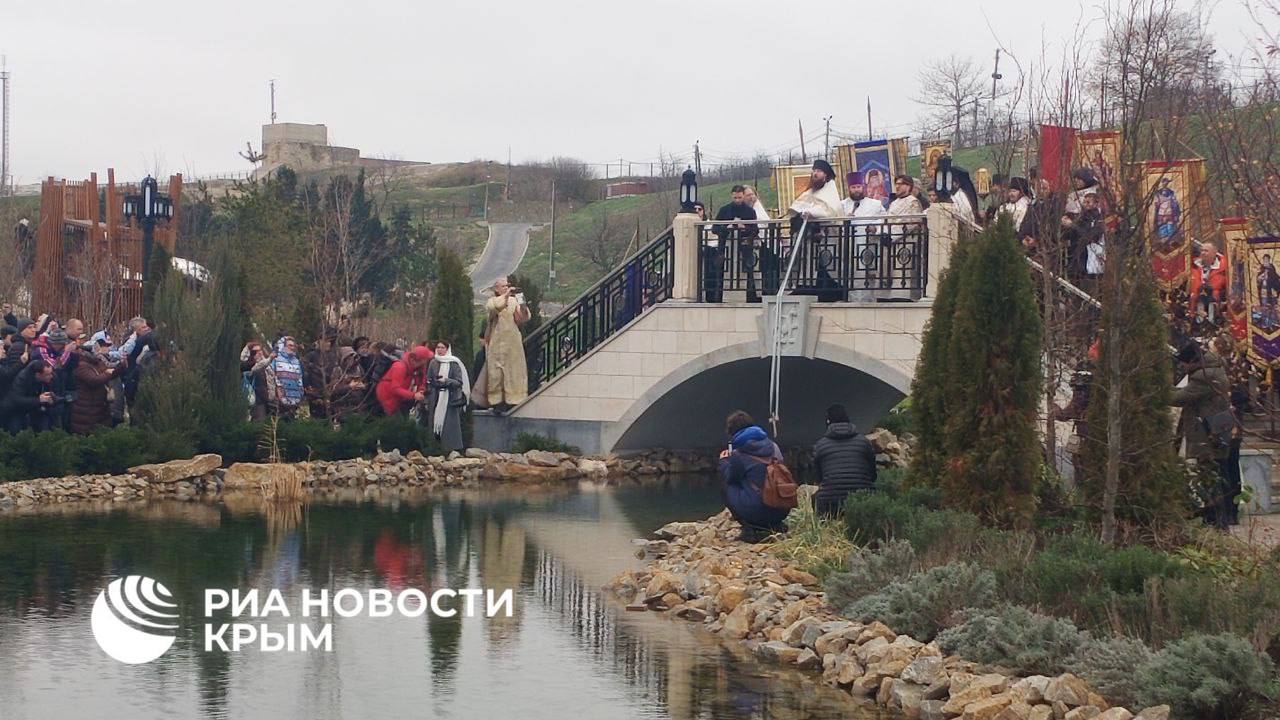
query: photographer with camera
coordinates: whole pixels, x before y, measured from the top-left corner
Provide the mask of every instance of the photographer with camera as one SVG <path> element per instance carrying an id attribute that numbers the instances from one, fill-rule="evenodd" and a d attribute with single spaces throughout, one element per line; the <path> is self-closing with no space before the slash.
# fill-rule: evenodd
<path id="1" fill-rule="evenodd" d="M 54 373 L 50 388 L 54 396 L 54 401 L 46 411 L 50 428 L 69 429 L 70 409 L 75 400 L 75 380 L 73 374 L 79 361 L 79 354 L 64 329 L 59 327 L 38 338 L 32 344 L 32 359 L 42 360 L 52 368 Z"/>
<path id="2" fill-rule="evenodd" d="M 528 373 L 522 338 L 519 326 L 530 320 L 531 314 L 520 289 L 512 286 L 507 277 L 497 279 L 493 287 L 494 297 L 487 301 L 485 307 L 488 314 L 485 335 L 488 339 L 485 365 L 477 379 L 473 400 L 477 407 L 488 407 L 500 414 L 523 401 L 528 395 Z"/>
<path id="3" fill-rule="evenodd" d="M 27 429 L 40 432 L 50 429 L 48 410 L 56 401 L 51 388 L 54 378 L 54 369 L 44 360 L 34 359 L 18 373 L 4 399 L 0 403 L 0 419 L 8 432 L 15 434 Z"/>

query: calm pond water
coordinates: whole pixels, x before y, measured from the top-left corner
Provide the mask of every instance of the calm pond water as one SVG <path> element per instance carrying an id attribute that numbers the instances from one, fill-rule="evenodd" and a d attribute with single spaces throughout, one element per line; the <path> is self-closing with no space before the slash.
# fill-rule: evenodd
<path id="1" fill-rule="evenodd" d="M 639 565 L 632 540 L 669 521 L 700 519 L 718 509 L 718 492 L 708 480 L 666 480 L 608 488 L 589 486 L 558 490 L 498 489 L 378 499 L 333 498 L 303 506 L 269 507 L 249 498 L 228 498 L 216 504 L 164 502 L 112 508 L 52 508 L 31 515 L 0 515 L 0 718 L 436 718 L 875 718 L 879 715 L 803 674 L 763 667 L 694 625 L 626 610 L 598 589 L 620 570 Z M 303 590 L 485 587 L 514 590 L 513 617 L 333 617 L 333 652 L 204 651 L 203 598 L 205 588 L 280 590 L 294 610 Z M 89 617 L 97 595 L 112 579 L 131 574 L 151 576 L 167 586 L 180 610 L 178 638 L 168 652 L 150 664 L 127 665 L 111 659 L 94 643 Z"/>

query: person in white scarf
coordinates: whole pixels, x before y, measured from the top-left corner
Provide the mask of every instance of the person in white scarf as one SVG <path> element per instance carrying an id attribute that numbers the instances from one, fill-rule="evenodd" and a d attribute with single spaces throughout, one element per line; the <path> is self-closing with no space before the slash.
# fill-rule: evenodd
<path id="1" fill-rule="evenodd" d="M 428 367 L 427 379 L 430 387 L 426 405 L 430 409 L 432 429 L 445 451 L 462 450 L 464 446 L 461 428 L 461 416 L 470 399 L 471 385 L 466 368 L 458 357 L 451 354 L 449 342 L 439 340 L 435 346 L 435 354 Z"/>

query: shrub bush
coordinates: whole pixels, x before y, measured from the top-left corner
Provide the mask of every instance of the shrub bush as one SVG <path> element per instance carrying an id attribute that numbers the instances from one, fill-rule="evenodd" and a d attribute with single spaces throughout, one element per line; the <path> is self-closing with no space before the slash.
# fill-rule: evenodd
<path id="1" fill-rule="evenodd" d="M 580 448 L 562 442 L 555 438 L 535 433 L 521 432 L 516 437 L 512 446 L 512 453 L 522 453 L 534 450 L 564 453 L 576 455 L 582 454 Z"/>
<path id="2" fill-rule="evenodd" d="M 189 457 L 194 453 L 185 430 L 154 430 L 130 425 L 103 429 L 86 436 L 70 435 L 59 430 L 35 434 L 27 430 L 15 436 L 0 432 L 0 482 L 80 474 L 120 474 L 137 465 Z M 439 448 L 430 432 L 408 417 L 378 417 L 353 416 L 335 431 L 326 421 L 302 419 L 279 424 L 285 459 L 290 461 L 343 459 L 372 455 L 380 449 L 406 452 L 417 450 L 427 454 L 439 454 Z M 199 438 L 200 451 L 221 454 L 225 463 L 258 460 L 258 440 L 262 431 L 262 423 L 241 422 Z"/>
<path id="3" fill-rule="evenodd" d="M 880 590 L 855 601 L 845 610 L 845 614 L 865 622 L 879 620 L 900 633 L 904 633 L 924 642 L 930 641 L 939 631 L 956 623 L 962 610 L 969 608 L 986 608 L 995 604 L 996 586 L 994 574 L 968 562 L 941 566 L 891 583 Z"/>
<path id="4" fill-rule="evenodd" d="M 901 535 L 911 517 L 919 511 L 917 507 L 909 505 L 892 497 L 885 492 L 868 492 L 850 493 L 845 502 L 843 514 L 848 537 L 856 543 L 863 544 L 880 543 Z"/>
<path id="5" fill-rule="evenodd" d="M 1255 651 L 1244 639 L 1231 635 L 1192 635 L 1171 643 L 1137 668 L 1138 700 L 1143 705 L 1169 704 L 1180 717 L 1232 719 L 1243 717 L 1251 705 L 1261 699 L 1274 699 L 1277 695 L 1276 682 L 1272 675 L 1275 669 L 1271 659 Z"/>
<path id="6" fill-rule="evenodd" d="M 1068 663 L 1066 669 L 1084 679 L 1112 703 L 1130 707 L 1135 706 L 1138 702 L 1139 687 L 1135 670 L 1150 660 L 1154 654 L 1148 646 L 1139 640 L 1127 637 L 1091 638 L 1082 643 Z"/>
<path id="7" fill-rule="evenodd" d="M 1088 633 L 1080 630 L 1068 620 L 1037 614 L 1021 606 L 1005 605 L 993 611 L 978 610 L 967 612 L 963 623 L 942 632 L 938 637 L 939 646 L 944 652 L 958 654 L 968 660 L 999 665 L 1023 674 L 1057 675 L 1062 672 L 1073 655 L 1089 637 Z"/>
<path id="8" fill-rule="evenodd" d="M 895 580 L 910 575 L 914 570 L 915 552 L 910 543 L 902 540 L 894 540 L 886 543 L 877 549 L 858 547 L 849 556 L 848 571 L 831 574 L 825 585 L 829 602 L 838 607 L 845 607 L 871 593 L 881 589 Z"/>

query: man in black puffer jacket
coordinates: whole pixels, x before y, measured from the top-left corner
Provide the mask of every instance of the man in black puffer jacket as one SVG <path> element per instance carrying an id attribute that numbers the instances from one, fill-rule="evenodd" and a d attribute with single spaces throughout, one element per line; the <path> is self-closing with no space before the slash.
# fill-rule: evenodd
<path id="1" fill-rule="evenodd" d="M 835 404 L 826 409 L 827 432 L 814 445 L 814 458 L 819 480 L 819 490 L 813 495 L 814 511 L 824 517 L 835 517 L 840 514 L 848 494 L 852 491 L 872 490 L 875 486 L 877 473 L 874 448 L 849 420 L 846 410 L 843 405 Z"/>

